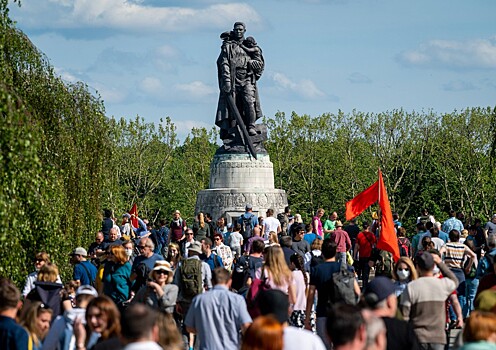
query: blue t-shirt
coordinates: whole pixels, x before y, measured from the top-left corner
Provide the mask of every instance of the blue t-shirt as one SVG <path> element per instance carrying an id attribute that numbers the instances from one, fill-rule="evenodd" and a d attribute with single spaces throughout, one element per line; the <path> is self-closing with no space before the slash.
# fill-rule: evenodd
<path id="1" fill-rule="evenodd" d="M 84 261 L 79 263 L 74 266 L 73 279 L 75 280 L 79 280 L 81 285 L 91 285 L 95 279 L 97 274 L 97 270 L 96 268 L 91 262 L 87 261 Z"/>
<path id="2" fill-rule="evenodd" d="M 5 350 L 10 350 L 27 349 L 28 347 L 29 336 L 25 329 L 16 323 L 12 318 L 4 316 L 0 316 L 0 349 Z"/>
<path id="3" fill-rule="evenodd" d="M 314 241 L 314 240 L 318 238 L 320 239 L 320 236 L 316 236 L 318 235 L 314 233 L 306 233 L 304 236 L 304 240 L 308 242 L 311 245 Z"/>
<path id="4" fill-rule="evenodd" d="M 136 257 L 133 263 L 132 268 L 132 272 L 136 272 L 136 268 L 142 263 L 146 265 L 146 267 L 150 270 L 152 270 L 156 261 L 162 260 L 166 260 L 162 257 L 162 255 L 154 253 L 151 257 L 148 258 L 142 255 Z"/>
<path id="5" fill-rule="evenodd" d="M 315 266 L 311 273 L 310 278 L 310 285 L 314 285 L 318 293 L 318 299 L 316 311 L 318 317 L 327 317 L 327 312 L 328 300 L 334 296 L 333 285 L 332 279 L 334 273 L 339 271 L 341 266 L 340 262 L 325 262 L 316 266 Z"/>
<path id="6" fill-rule="evenodd" d="M 217 267 L 224 267 L 222 259 L 219 256 L 215 254 L 211 253 L 209 257 L 207 258 L 205 254 L 202 254 L 199 256 L 201 260 L 208 264 L 210 268 L 212 271 Z M 216 259 L 216 262 L 214 262 L 214 259 Z"/>

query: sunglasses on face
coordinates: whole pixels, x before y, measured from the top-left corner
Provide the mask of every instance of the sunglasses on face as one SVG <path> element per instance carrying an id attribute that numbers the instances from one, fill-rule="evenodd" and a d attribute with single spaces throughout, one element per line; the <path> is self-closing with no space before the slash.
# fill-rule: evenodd
<path id="1" fill-rule="evenodd" d="M 35 259 L 35 263 L 45 262 L 44 261 L 43 259 Z"/>
<path id="2" fill-rule="evenodd" d="M 145 246 L 140 245 L 136 247 L 140 250 L 147 248 L 146 247 L 146 246 Z"/>
<path id="3" fill-rule="evenodd" d="M 162 274 L 167 275 L 168 273 L 168 271 L 162 270 L 157 270 L 154 272 L 158 275 Z"/>

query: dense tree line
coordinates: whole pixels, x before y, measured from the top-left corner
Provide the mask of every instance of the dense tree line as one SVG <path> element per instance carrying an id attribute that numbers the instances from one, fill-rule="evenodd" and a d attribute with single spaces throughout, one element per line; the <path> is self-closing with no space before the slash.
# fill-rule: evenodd
<path id="1" fill-rule="evenodd" d="M 0 172 L 0 257 L 0 275 L 12 277 L 20 285 L 31 268 L 35 251 L 46 250 L 60 267 L 63 279 L 70 276 L 67 254 L 78 245 L 87 246 L 100 226 L 102 209 L 112 208 L 118 217 L 136 202 L 141 216 L 153 221 L 161 217 L 169 218 L 172 211 L 178 208 L 191 223 L 197 191 L 208 187 L 210 163 L 217 147 L 217 130 L 193 129 L 183 142 L 178 141 L 174 124 L 167 118 L 156 124 L 147 122 L 141 117 L 118 120 L 106 115 L 103 101 L 82 83 L 68 84 L 57 75 L 48 60 L 12 22 L 8 15 L 7 0 L 0 0 L 1 31 L 0 36 Z M 467 216 L 485 218 L 496 209 L 494 162 L 496 146 L 496 108 L 471 108 L 442 115 L 431 112 L 409 112 L 398 110 L 376 114 L 359 112 L 327 114 L 315 117 L 293 114 L 289 117 L 281 113 L 265 120 L 270 132 L 266 146 L 274 166 L 276 188 L 286 189 L 293 210 L 308 218 L 319 206 L 343 214 L 345 202 L 377 180 L 377 168 L 382 168 L 393 208 L 410 227 L 420 208 L 425 206 L 440 219 L 449 208 L 464 210 Z"/>

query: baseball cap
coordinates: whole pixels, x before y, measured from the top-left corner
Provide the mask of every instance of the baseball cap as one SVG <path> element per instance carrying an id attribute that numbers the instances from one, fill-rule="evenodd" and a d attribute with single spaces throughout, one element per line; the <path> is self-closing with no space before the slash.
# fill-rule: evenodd
<path id="1" fill-rule="evenodd" d="M 252 209 L 252 205 L 250 204 L 246 204 L 245 206 L 245 210 L 249 210 Z"/>
<path id="2" fill-rule="evenodd" d="M 76 297 L 80 295 L 91 295 L 95 297 L 98 297 L 98 293 L 95 288 L 90 285 L 83 285 L 79 287 L 78 288 L 76 291 Z"/>
<path id="3" fill-rule="evenodd" d="M 192 242 L 188 249 L 188 252 L 195 252 L 199 254 L 203 254 L 202 253 L 201 243 L 195 241 L 193 242 Z"/>
<path id="4" fill-rule="evenodd" d="M 378 276 L 371 280 L 364 290 L 363 298 L 368 305 L 374 307 L 378 303 L 384 300 L 390 295 L 395 293 L 396 288 L 393 282 L 388 278 L 384 276 Z"/>
<path id="5" fill-rule="evenodd" d="M 127 217 L 128 219 L 132 217 L 131 216 L 129 213 L 126 213 L 121 216 L 123 217 Z"/>
<path id="6" fill-rule="evenodd" d="M 81 247 L 78 247 L 74 249 L 70 255 L 76 255 L 87 256 L 87 252 L 85 248 Z"/>

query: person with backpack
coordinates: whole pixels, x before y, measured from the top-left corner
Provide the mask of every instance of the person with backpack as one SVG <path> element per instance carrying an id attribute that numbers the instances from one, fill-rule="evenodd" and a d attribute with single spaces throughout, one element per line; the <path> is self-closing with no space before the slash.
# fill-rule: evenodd
<path id="1" fill-rule="evenodd" d="M 246 294 L 247 290 L 251 283 L 255 278 L 256 272 L 261 270 L 263 263 L 263 256 L 262 256 L 265 246 L 263 240 L 257 240 L 253 242 L 249 255 L 243 255 L 237 262 L 233 270 L 232 279 L 232 289 L 236 291 L 240 294 Z"/>
<path id="2" fill-rule="evenodd" d="M 174 275 L 173 284 L 178 286 L 178 292 L 176 308 L 178 315 L 184 318 L 187 314 L 194 297 L 212 288 L 212 273 L 208 264 L 200 260 L 199 254 L 202 254 L 202 247 L 200 242 L 194 241 L 188 249 L 188 258 L 184 259 L 176 270 Z M 189 348 L 192 349 L 194 344 L 194 334 L 183 328 L 183 332 L 188 335 Z"/>
<path id="3" fill-rule="evenodd" d="M 212 288 L 211 280 L 212 278 L 212 273 L 209 265 L 201 260 L 202 248 L 200 243 L 195 241 L 195 242 L 191 244 L 188 250 L 188 258 L 184 259 L 176 270 L 174 277 L 173 283 L 178 286 L 178 295 L 177 299 L 180 313 L 185 315 L 190 305 L 193 298 L 197 295 Z"/>
<path id="4" fill-rule="evenodd" d="M 408 257 L 411 258 L 412 256 L 411 242 L 410 241 L 406 236 L 406 229 L 403 227 L 398 227 L 397 231 L 398 239 L 398 244 L 399 248 L 400 256 L 404 257 Z"/>
<path id="5" fill-rule="evenodd" d="M 316 312 L 317 319 L 316 323 L 317 329 L 317 333 L 321 338 L 328 349 L 331 348 L 326 332 L 326 323 L 329 306 L 335 302 L 337 296 L 335 294 L 333 275 L 341 270 L 341 263 L 336 261 L 337 244 L 330 239 L 324 239 L 322 246 L 322 253 L 325 259 L 325 262 L 315 267 L 311 273 L 310 278 L 305 317 L 305 328 L 311 331 L 310 317 L 315 298 L 316 292 L 318 293 Z M 357 296 L 361 293 L 357 282 L 354 279 L 353 287 L 354 291 Z"/>
<path id="6" fill-rule="evenodd" d="M 305 271 L 311 273 L 314 268 L 325 261 L 321 251 L 323 241 L 320 239 L 315 239 L 311 245 L 311 249 L 310 252 L 306 253 L 305 256 L 304 261 L 305 267 Z"/>
<path id="7" fill-rule="evenodd" d="M 248 240 L 253 234 L 253 230 L 258 224 L 258 220 L 257 216 L 253 214 L 252 209 L 252 205 L 250 204 L 246 204 L 245 209 L 245 213 L 241 215 L 238 219 L 238 222 L 241 227 L 241 228 L 240 232 L 243 237 L 243 239 L 245 243 L 246 244 Z"/>
<path id="8" fill-rule="evenodd" d="M 93 285 L 95 281 L 97 273 L 97 269 L 91 262 L 87 260 L 87 251 L 82 247 L 78 247 L 70 254 L 71 258 L 70 262 L 74 265 L 73 273 L 73 277 L 72 279 L 80 282 L 80 285 Z"/>
<path id="9" fill-rule="evenodd" d="M 358 234 L 355 244 L 354 255 L 354 260 L 358 262 L 358 278 L 362 280 L 362 288 L 365 289 L 368 284 L 370 272 L 371 266 L 370 268 L 369 262 L 371 261 L 373 249 L 374 249 L 377 242 L 375 235 L 369 231 L 369 227 L 368 223 L 363 223 L 363 231 Z"/>
<path id="10" fill-rule="evenodd" d="M 179 243 L 185 239 L 185 235 L 184 233 L 187 228 L 187 224 L 186 221 L 181 218 L 181 214 L 179 210 L 175 210 L 173 214 L 173 218 L 170 224 L 170 228 L 169 235 L 170 242 Z"/>
<path id="11" fill-rule="evenodd" d="M 204 238 L 203 238 L 201 242 L 202 250 L 202 255 L 201 253 L 200 258 L 203 262 L 207 263 L 211 270 L 212 272 L 215 268 L 220 267 L 224 267 L 224 263 L 219 255 L 213 253 L 212 250 L 212 246 L 213 244 L 210 238 L 206 237 Z"/>
<path id="12" fill-rule="evenodd" d="M 379 250 L 379 252 L 375 261 L 375 276 L 384 276 L 392 279 L 392 275 L 394 264 L 393 254 L 388 251 L 383 250 Z"/>

